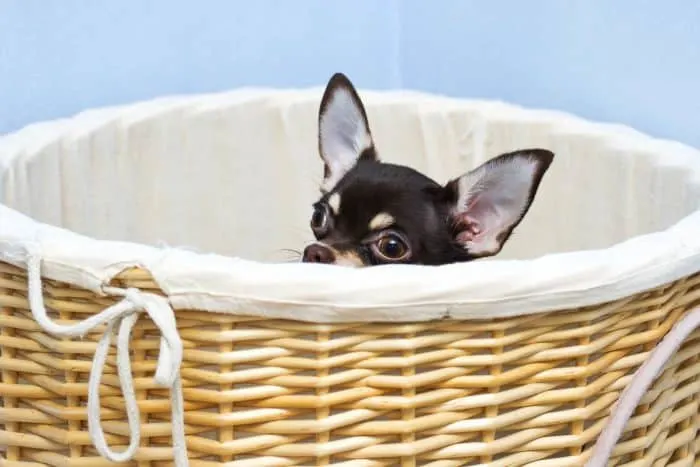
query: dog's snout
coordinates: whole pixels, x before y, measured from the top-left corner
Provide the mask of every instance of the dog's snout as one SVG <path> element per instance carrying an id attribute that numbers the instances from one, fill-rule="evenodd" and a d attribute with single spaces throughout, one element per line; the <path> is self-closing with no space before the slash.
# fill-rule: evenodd
<path id="1" fill-rule="evenodd" d="M 331 249 L 323 245 L 319 244 L 313 244 L 306 247 L 303 254 L 303 262 L 322 263 L 331 264 L 335 262 L 335 255 Z"/>

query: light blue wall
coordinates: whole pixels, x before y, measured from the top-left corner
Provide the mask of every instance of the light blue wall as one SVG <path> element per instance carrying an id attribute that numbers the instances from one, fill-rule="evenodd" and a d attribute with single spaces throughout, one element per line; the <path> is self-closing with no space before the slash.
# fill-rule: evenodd
<path id="1" fill-rule="evenodd" d="M 242 85 L 319 86 L 336 70 L 346 71 L 360 87 L 383 89 L 400 87 L 432 91 L 455 96 L 500 98 L 531 106 L 564 109 L 588 118 L 626 123 L 654 135 L 674 138 L 700 147 L 700 1 L 696 0 L 361 0 L 201 0 L 0 0 L 0 134 L 34 121 L 70 115 L 85 108 L 123 103 L 167 94 L 218 91 Z"/>

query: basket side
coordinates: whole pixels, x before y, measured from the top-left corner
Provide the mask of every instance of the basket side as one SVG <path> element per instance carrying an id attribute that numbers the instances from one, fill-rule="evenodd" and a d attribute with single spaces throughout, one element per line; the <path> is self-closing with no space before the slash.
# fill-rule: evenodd
<path id="1" fill-rule="evenodd" d="M 637 368 L 678 319 L 700 303 L 700 273 L 659 288 L 599 306 L 484 321 L 442 321 L 397 324 L 381 323 L 314 324 L 178 309 L 178 327 L 185 349 L 181 373 L 184 390 L 187 443 L 191 464 L 210 467 L 268 465 L 458 466 L 477 463 L 493 466 L 582 466 L 612 407 Z M 0 262 L 0 396 L 2 400 L 0 443 L 6 446 L 3 466 L 114 466 L 97 455 L 87 432 L 87 381 L 100 330 L 79 341 L 48 336 L 36 325 L 28 306 L 26 272 Z M 699 462 L 700 332 L 694 332 L 675 355 L 637 409 L 611 459 L 612 465 L 692 465 Z M 152 322 L 143 316 L 134 330 L 131 345 L 135 385 L 141 413 L 142 439 L 134 466 L 171 465 L 170 396 L 152 382 L 161 337 Z M 111 305 L 113 301 L 61 283 L 44 280 L 44 299 L 53 319 L 74 323 Z M 128 430 L 112 350 L 101 386 L 102 419 L 108 442 L 118 451 L 128 442 Z M 119 276 L 116 285 L 161 293 L 145 270 L 131 270 Z"/>

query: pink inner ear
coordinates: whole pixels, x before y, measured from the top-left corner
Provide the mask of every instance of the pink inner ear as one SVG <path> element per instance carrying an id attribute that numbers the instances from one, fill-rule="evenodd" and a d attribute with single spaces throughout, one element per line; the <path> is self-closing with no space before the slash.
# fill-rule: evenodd
<path id="1" fill-rule="evenodd" d="M 462 245 L 471 253 L 476 255 L 495 254 L 500 250 L 501 244 L 497 239 L 499 233 L 505 229 L 503 213 L 499 213 L 498 204 L 499 200 L 494 198 L 498 194 L 487 192 L 482 192 L 473 197 L 462 211 L 454 214 L 459 232 L 456 236 L 456 241 Z"/>
<path id="2" fill-rule="evenodd" d="M 457 240 L 461 242 L 466 241 L 472 241 L 478 238 L 488 227 L 488 214 L 491 209 L 489 203 L 488 197 L 482 193 L 476 195 L 469 201 L 467 206 L 459 213 L 455 213 L 455 217 L 458 221 L 457 224 L 460 232 L 457 236 Z"/>
<path id="3" fill-rule="evenodd" d="M 478 220 L 468 215 L 459 216 L 458 226 L 459 232 L 456 237 L 456 240 L 461 243 L 470 242 L 478 238 L 478 237 L 483 231 L 482 227 Z"/>
<path id="4" fill-rule="evenodd" d="M 498 253 L 512 230 L 520 221 L 529 207 L 542 175 L 551 161 L 552 153 L 542 150 L 530 150 L 504 154 L 485 163 L 468 173 L 450 182 L 449 188 L 456 191 L 457 196 L 451 214 L 455 223 L 455 240 L 473 256 L 486 256 Z"/>

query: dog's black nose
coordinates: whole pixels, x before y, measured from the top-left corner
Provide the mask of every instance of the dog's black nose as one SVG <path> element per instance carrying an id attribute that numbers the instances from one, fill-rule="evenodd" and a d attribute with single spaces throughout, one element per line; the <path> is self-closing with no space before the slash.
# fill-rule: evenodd
<path id="1" fill-rule="evenodd" d="M 329 264 L 334 263 L 335 259 L 335 255 L 331 249 L 323 245 L 319 244 L 313 244 L 306 247 L 303 254 L 303 262 L 320 263 L 324 263 Z"/>

